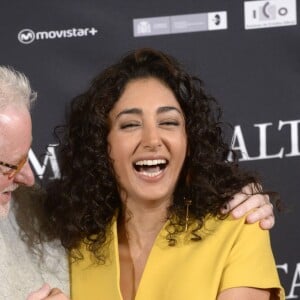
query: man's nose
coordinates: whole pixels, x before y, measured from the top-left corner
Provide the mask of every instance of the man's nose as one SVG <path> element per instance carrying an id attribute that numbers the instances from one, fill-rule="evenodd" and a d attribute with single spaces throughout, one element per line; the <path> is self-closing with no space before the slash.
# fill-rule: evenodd
<path id="1" fill-rule="evenodd" d="M 28 186 L 32 186 L 34 184 L 35 180 L 33 172 L 30 166 L 28 161 L 27 161 L 19 172 L 18 172 L 14 178 L 14 182 L 16 182 L 16 183 Z"/>

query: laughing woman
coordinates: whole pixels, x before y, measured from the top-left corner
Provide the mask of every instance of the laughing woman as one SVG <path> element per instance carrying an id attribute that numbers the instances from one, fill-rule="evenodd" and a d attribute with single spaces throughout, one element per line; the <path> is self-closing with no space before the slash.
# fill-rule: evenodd
<path id="1" fill-rule="evenodd" d="M 72 299 L 138 300 L 229 299 L 284 299 L 284 294 L 279 281 L 270 244 L 268 231 L 261 230 L 257 224 L 246 224 L 245 218 L 235 220 L 229 215 L 225 217 L 220 216 L 220 209 L 247 184 L 250 195 L 261 192 L 260 184 L 255 176 L 241 170 L 236 163 L 227 161 L 230 149 L 223 140 L 219 112 L 214 99 L 205 94 L 200 80 L 187 74 L 173 58 L 161 52 L 149 49 L 141 49 L 131 53 L 96 77 L 88 90 L 73 101 L 64 141 L 62 145 L 62 177 L 50 191 L 46 206 L 55 230 L 59 234 L 63 244 L 70 252 L 71 280 Z"/>

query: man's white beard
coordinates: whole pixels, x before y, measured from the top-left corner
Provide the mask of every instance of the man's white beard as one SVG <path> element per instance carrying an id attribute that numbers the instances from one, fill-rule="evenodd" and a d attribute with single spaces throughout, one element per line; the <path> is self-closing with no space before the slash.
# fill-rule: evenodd
<path id="1" fill-rule="evenodd" d="M 10 208 L 11 199 L 9 199 L 9 201 L 5 204 L 0 204 L 0 220 L 6 218 L 9 212 Z M 9 192 L 11 193 L 10 195 L 12 198 L 12 193 L 17 189 L 19 185 L 15 183 L 12 183 L 11 185 L 5 188 L 2 192 L 3 193 Z"/>
<path id="2" fill-rule="evenodd" d="M 5 219 L 7 216 L 9 212 L 10 208 L 10 202 L 12 201 L 8 201 L 6 204 L 2 205 L 0 205 L 0 220 Z"/>

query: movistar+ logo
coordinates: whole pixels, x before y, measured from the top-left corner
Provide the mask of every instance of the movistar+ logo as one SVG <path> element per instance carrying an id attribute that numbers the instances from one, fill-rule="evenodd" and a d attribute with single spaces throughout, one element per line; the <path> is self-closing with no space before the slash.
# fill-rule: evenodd
<path id="1" fill-rule="evenodd" d="M 34 32 L 33 30 L 29 29 L 22 29 L 18 34 L 18 39 L 21 43 L 25 44 L 29 44 L 35 41 L 35 40 L 56 39 L 65 38 L 86 37 L 90 35 L 92 35 L 93 36 L 97 34 L 98 30 L 93 27 L 91 28 L 76 28 L 59 30 L 45 31 L 40 31 Z"/>

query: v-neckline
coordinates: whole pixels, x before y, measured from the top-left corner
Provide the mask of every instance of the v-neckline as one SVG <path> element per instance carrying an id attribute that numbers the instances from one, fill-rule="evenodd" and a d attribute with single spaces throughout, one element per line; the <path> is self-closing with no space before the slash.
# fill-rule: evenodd
<path id="1" fill-rule="evenodd" d="M 136 290 L 135 296 L 134 296 L 133 300 L 138 300 L 139 294 L 141 293 L 140 291 L 144 281 L 145 276 L 149 271 L 149 266 L 148 268 L 149 263 L 152 259 L 155 253 L 155 248 L 158 243 L 159 240 L 161 240 L 162 233 L 164 232 L 169 220 L 167 220 L 163 225 L 161 229 L 158 233 L 154 241 L 152 246 L 145 264 L 145 266 L 141 276 L 140 281 Z M 114 256 L 117 272 L 117 285 L 118 291 L 120 298 L 120 300 L 124 300 L 121 292 L 120 279 L 121 270 L 120 269 L 120 263 L 118 239 L 117 222 L 117 218 L 115 218 L 113 225 L 113 232 L 114 250 L 115 258 Z M 167 245 L 167 240 L 165 240 L 166 242 L 166 247 Z"/>

